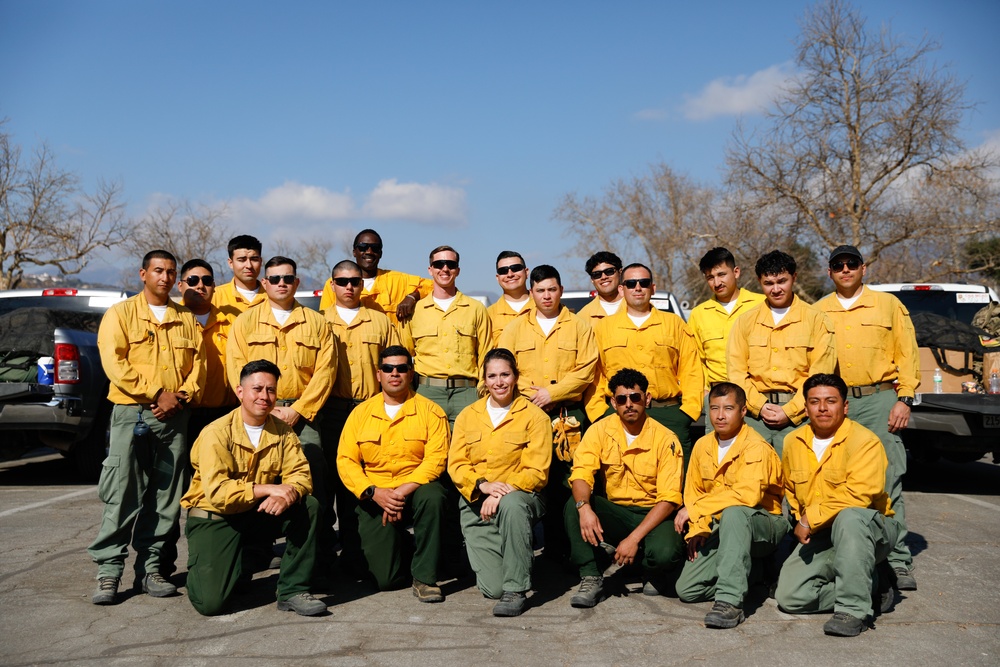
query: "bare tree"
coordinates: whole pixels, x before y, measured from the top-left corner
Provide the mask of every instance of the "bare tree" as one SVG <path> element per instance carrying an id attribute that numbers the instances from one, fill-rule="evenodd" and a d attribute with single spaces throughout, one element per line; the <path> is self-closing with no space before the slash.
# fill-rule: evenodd
<path id="1" fill-rule="evenodd" d="M 695 265 L 714 237 L 715 191 L 666 165 L 661 163 L 652 165 L 647 173 L 628 180 L 613 180 L 600 198 L 580 197 L 574 193 L 566 194 L 554 213 L 552 218 L 566 222 L 565 236 L 575 239 L 575 252 L 583 256 L 588 256 L 599 250 L 610 250 L 621 256 L 626 263 L 637 261 L 648 263 L 654 273 L 658 288 L 671 291 L 686 290 L 690 265 Z"/>
<path id="2" fill-rule="evenodd" d="M 141 257 L 150 250 L 163 249 L 174 254 L 180 265 L 190 259 L 201 258 L 213 264 L 218 275 L 223 275 L 226 265 L 227 243 L 232 234 L 225 220 L 227 213 L 225 205 L 211 206 L 203 204 L 196 204 L 186 200 L 169 200 L 156 206 L 132 225 L 127 239 L 123 245 L 124 250 L 133 257 Z"/>
<path id="3" fill-rule="evenodd" d="M 305 289 L 321 287 L 330 274 L 332 268 L 331 255 L 335 249 L 345 257 L 351 257 L 349 241 L 345 242 L 343 238 L 325 236 L 323 237 L 296 241 L 280 240 L 272 244 L 274 250 L 273 255 L 280 255 L 295 259 L 300 277 L 305 273 L 306 279 L 302 281 Z"/>
<path id="4" fill-rule="evenodd" d="M 926 38 L 912 45 L 893 35 L 888 27 L 870 30 L 860 12 L 841 0 L 824 0 L 807 12 L 796 47 L 795 60 L 801 74 L 779 94 L 768 117 L 769 125 L 753 133 L 739 126 L 727 154 L 729 182 L 755 195 L 754 205 L 795 238 L 822 253 L 845 242 L 861 247 L 871 265 L 885 255 L 894 259 L 954 241 L 960 246 L 995 223 L 996 217 L 939 225 L 946 210 L 929 198 L 959 196 L 981 208 L 996 187 L 990 176 L 996 157 L 984 152 L 967 152 L 957 133 L 964 113 L 971 107 L 963 100 L 964 85 L 946 70 L 935 66 L 928 58 L 939 46 Z M 948 258 L 945 273 L 960 267 Z"/>
<path id="5" fill-rule="evenodd" d="M 77 175 L 58 167 L 51 149 L 44 143 L 36 149 L 29 160 L 22 161 L 22 148 L 12 142 L 9 133 L 0 131 L 0 215 L 2 222 L 0 229 L 0 289 L 15 289 L 22 283 L 25 270 L 32 266 L 53 266 L 63 275 L 77 274 L 86 267 L 93 252 L 102 248 L 109 249 L 123 242 L 128 225 L 125 215 L 121 183 L 100 180 L 94 190 L 89 192 L 82 190 Z"/>

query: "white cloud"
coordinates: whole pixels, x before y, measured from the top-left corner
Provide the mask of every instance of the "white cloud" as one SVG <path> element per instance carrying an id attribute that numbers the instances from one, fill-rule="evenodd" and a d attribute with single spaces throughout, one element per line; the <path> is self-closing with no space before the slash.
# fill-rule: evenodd
<path id="1" fill-rule="evenodd" d="M 758 112 L 769 105 L 777 92 L 795 76 L 790 63 L 783 63 L 756 72 L 748 76 L 722 77 L 709 82 L 700 92 L 694 95 L 686 94 L 682 110 L 686 119 L 698 121 L 706 120 L 719 116 Z"/>
<path id="2" fill-rule="evenodd" d="M 460 188 L 436 184 L 400 183 L 394 178 L 380 181 L 373 191 L 369 194 L 362 210 L 362 216 L 374 219 L 408 220 L 418 222 L 436 222 L 464 223 L 466 219 L 466 192 Z"/>
<path id="3" fill-rule="evenodd" d="M 234 203 L 234 209 L 273 221 L 294 220 L 343 220 L 351 218 L 355 213 L 354 199 L 349 192 L 337 193 L 320 186 L 306 185 L 290 181 L 269 190 L 257 200 L 242 199 Z"/>

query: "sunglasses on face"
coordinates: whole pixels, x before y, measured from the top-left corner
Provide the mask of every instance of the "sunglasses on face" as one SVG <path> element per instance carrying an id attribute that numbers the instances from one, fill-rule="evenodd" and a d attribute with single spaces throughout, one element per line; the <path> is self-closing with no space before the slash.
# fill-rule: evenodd
<path id="1" fill-rule="evenodd" d="M 841 272 L 845 266 L 852 271 L 859 269 L 861 265 L 860 261 L 856 259 L 850 259 L 848 260 L 839 260 L 830 263 L 830 269 L 834 272 Z"/>
<path id="2" fill-rule="evenodd" d="M 270 275 L 265 278 L 271 285 L 277 285 L 282 281 L 287 285 L 293 285 L 297 277 L 293 274 L 290 275 Z"/>
<path id="3" fill-rule="evenodd" d="M 615 403 L 620 406 L 624 406 L 630 401 L 634 404 L 639 404 L 643 402 L 643 394 L 636 392 L 614 395 Z"/>
<path id="4" fill-rule="evenodd" d="M 431 267 L 435 269 L 440 270 L 446 268 L 450 270 L 456 270 L 459 266 L 458 261 L 452 260 L 436 260 L 431 263 Z"/>
<path id="5" fill-rule="evenodd" d="M 390 364 L 384 363 L 380 365 L 380 369 L 382 373 L 389 374 L 396 370 L 399 374 L 404 374 L 408 372 L 410 367 L 408 363 L 398 364 Z"/>
<path id="6" fill-rule="evenodd" d="M 197 286 L 200 283 L 206 286 L 214 286 L 214 277 L 210 275 L 198 276 L 200 275 L 190 275 L 181 280 L 191 287 Z"/>
<path id="7" fill-rule="evenodd" d="M 510 272 L 514 272 L 514 273 L 522 271 L 525 269 L 525 265 L 520 263 L 496 268 L 497 275 L 504 276 Z"/>
<path id="8" fill-rule="evenodd" d="M 602 270 L 591 271 L 589 275 L 592 280 L 597 280 L 605 276 L 611 276 L 618 272 L 618 268 L 610 267 Z"/>
<path id="9" fill-rule="evenodd" d="M 353 287 L 359 287 L 362 281 L 361 277 L 336 277 L 338 278 L 333 278 L 333 282 L 338 286 L 345 287 L 349 285 Z"/>
<path id="10" fill-rule="evenodd" d="M 637 285 L 643 289 L 647 289 L 651 286 L 652 282 L 652 278 L 646 278 L 642 279 L 631 279 L 622 281 L 624 285 L 627 289 L 634 289 Z"/>
<path id="11" fill-rule="evenodd" d="M 353 248 L 363 253 L 370 250 L 377 254 L 382 254 L 383 245 L 380 243 L 356 243 Z"/>

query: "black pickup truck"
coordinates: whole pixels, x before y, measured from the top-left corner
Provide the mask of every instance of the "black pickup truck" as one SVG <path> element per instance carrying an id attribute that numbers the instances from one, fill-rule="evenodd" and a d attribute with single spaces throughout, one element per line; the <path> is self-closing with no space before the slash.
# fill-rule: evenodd
<path id="1" fill-rule="evenodd" d="M 55 449 L 72 459 L 82 475 L 89 480 L 97 480 L 106 452 L 111 403 L 107 401 L 108 381 L 100 362 L 96 334 L 103 314 L 111 305 L 128 297 L 128 293 L 116 291 L 55 288 L 42 290 L 16 290 L 0 292 L 0 359 L 53 357 L 54 361 L 52 384 L 43 384 L 32 378 L 0 382 L 0 458 L 7 460 L 19 458 L 28 452 L 42 446 Z"/>

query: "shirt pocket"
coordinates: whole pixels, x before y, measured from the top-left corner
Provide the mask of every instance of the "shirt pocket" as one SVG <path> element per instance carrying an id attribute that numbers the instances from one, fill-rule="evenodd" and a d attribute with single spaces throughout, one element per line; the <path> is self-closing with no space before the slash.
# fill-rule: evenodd
<path id="1" fill-rule="evenodd" d="M 523 450 L 529 445 L 529 436 L 527 431 L 521 430 L 519 431 L 511 431 L 504 434 L 502 450 L 499 452 L 495 452 L 497 465 L 507 468 L 511 468 L 516 466 L 520 462 Z"/>
<path id="2" fill-rule="evenodd" d="M 187 338 L 173 338 L 172 343 L 175 364 L 179 371 L 185 375 L 190 372 L 197 352 L 197 345 L 194 340 Z"/>
<path id="3" fill-rule="evenodd" d="M 847 472 L 845 468 L 825 468 L 822 473 L 822 476 L 825 483 L 832 488 L 836 488 L 845 484 L 847 480 Z"/>
<path id="4" fill-rule="evenodd" d="M 131 331 L 128 336 L 128 349 L 127 356 L 129 364 L 135 368 L 139 374 L 146 378 L 158 375 L 153 370 L 156 366 L 156 356 L 155 335 L 152 331 Z"/>
<path id="5" fill-rule="evenodd" d="M 412 427 L 408 428 L 404 428 L 402 435 L 403 441 L 401 451 L 395 452 L 397 460 L 404 460 L 410 463 L 414 467 L 420 464 L 424 458 L 425 447 L 427 440 L 427 433 L 425 429 Z"/>
<path id="6" fill-rule="evenodd" d="M 376 461 L 382 456 L 381 437 L 381 433 L 377 431 L 362 432 L 359 434 L 357 443 L 360 455 L 360 463 L 362 467 L 367 469 L 370 462 Z M 376 464 L 375 468 L 381 467 Z"/>
<path id="7" fill-rule="evenodd" d="M 747 340 L 748 352 L 748 367 L 751 373 L 759 373 L 766 367 L 770 365 L 770 358 L 769 337 L 765 335 L 749 335 Z"/>
<path id="8" fill-rule="evenodd" d="M 655 341 L 655 345 L 652 351 L 653 356 L 652 361 L 653 367 L 671 370 L 675 369 L 677 365 L 678 349 L 676 345 L 664 337 L 660 337 Z"/>
<path id="9" fill-rule="evenodd" d="M 482 432 L 478 431 L 465 431 L 464 438 L 468 452 L 468 457 L 472 466 L 477 466 L 486 460 L 486 453 L 482 437 Z"/>
<path id="10" fill-rule="evenodd" d="M 277 362 L 277 338 L 273 333 L 265 332 L 256 332 L 246 336 L 247 354 L 247 361 L 262 360 Z"/>
<path id="11" fill-rule="evenodd" d="M 295 338 L 293 348 L 293 363 L 299 368 L 314 369 L 320 347 L 320 337 L 313 335 L 306 335 Z"/>
<path id="12" fill-rule="evenodd" d="M 875 314 L 871 314 L 862 319 L 861 340 L 859 341 L 862 347 L 869 348 L 875 348 L 881 350 L 891 350 L 892 320 L 887 317 L 880 317 Z"/>
<path id="13" fill-rule="evenodd" d="M 459 355 L 465 357 L 469 356 L 474 357 L 477 350 L 477 344 L 476 331 L 475 327 L 471 324 L 460 323 L 455 325 L 455 330 L 457 345 L 457 350 Z"/>

